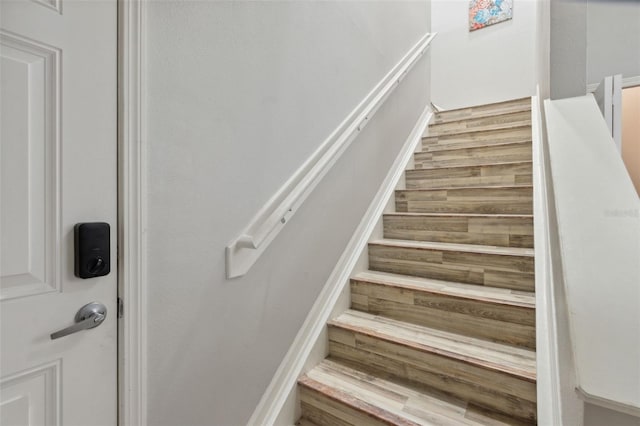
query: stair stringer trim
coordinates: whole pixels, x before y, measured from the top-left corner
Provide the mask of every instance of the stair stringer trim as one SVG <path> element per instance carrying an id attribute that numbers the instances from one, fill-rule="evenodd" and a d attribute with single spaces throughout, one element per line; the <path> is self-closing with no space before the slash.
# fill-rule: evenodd
<path id="1" fill-rule="evenodd" d="M 367 246 L 370 240 L 381 237 L 382 215 L 393 206 L 393 197 L 398 185 L 402 185 L 405 170 L 412 165 L 413 154 L 421 148 L 422 136 L 433 116 L 432 108 L 427 104 L 406 140 L 382 184 L 320 293 L 247 424 L 253 426 L 292 425 L 299 416 L 297 385 L 298 378 L 323 360 L 328 354 L 327 330 L 326 323 L 349 307 L 350 303 L 349 280 L 352 274 L 367 269 L 368 265 Z"/>

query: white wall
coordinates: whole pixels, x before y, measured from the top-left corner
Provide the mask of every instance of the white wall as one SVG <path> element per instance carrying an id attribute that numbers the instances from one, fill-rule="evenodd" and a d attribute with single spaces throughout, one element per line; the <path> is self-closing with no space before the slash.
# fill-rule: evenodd
<path id="1" fill-rule="evenodd" d="M 534 95 L 539 71 L 537 51 L 538 47 L 537 33 L 539 9 L 536 0 L 518 0 L 514 2 L 513 19 L 472 32 L 468 32 L 468 0 L 433 0 L 432 5 L 432 29 L 439 34 L 433 43 L 432 56 L 432 97 L 434 105 L 446 109 L 450 109 Z"/>
<path id="2" fill-rule="evenodd" d="M 151 425 L 242 425 L 247 421 L 400 148 L 429 99 L 429 58 L 420 61 L 246 276 L 231 281 L 225 279 L 224 246 L 241 231 L 256 212 L 420 37 L 429 30 L 429 1 L 306 2 L 164 1 L 148 3 L 148 117 L 149 169 L 148 184 L 149 374 L 148 417 Z"/>
<path id="3" fill-rule="evenodd" d="M 536 2 L 537 7 L 536 14 L 536 48 L 535 53 L 537 70 L 536 79 L 536 83 L 539 89 L 539 98 L 543 100 L 550 97 L 551 83 L 551 65 L 550 61 L 551 49 L 551 44 L 550 40 L 551 36 L 551 6 L 549 1 L 540 0 Z"/>
<path id="4" fill-rule="evenodd" d="M 587 7 L 587 80 L 589 84 L 598 83 L 606 76 L 617 74 L 622 74 L 624 78 L 640 76 L 640 1 L 634 0 L 588 0 Z"/>
<path id="5" fill-rule="evenodd" d="M 581 96 L 586 93 L 587 80 L 586 75 L 586 64 L 587 0 L 550 0 L 550 94 L 552 99 L 558 99 L 570 97 Z"/>

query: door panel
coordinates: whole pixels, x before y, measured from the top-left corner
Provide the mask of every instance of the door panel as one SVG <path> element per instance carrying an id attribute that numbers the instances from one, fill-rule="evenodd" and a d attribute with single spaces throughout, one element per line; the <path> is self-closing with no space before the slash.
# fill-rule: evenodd
<path id="1" fill-rule="evenodd" d="M 117 290 L 116 275 L 117 158 L 116 143 L 117 39 L 116 2 L 99 0 L 72 1 L 68 0 L 1 0 L 0 5 L 0 143 L 0 306 L 1 310 L 0 421 L 3 425 L 115 425 L 117 421 L 116 369 L 117 365 Z M 73 227 L 77 222 L 107 221 L 111 226 L 111 273 L 107 276 L 83 280 L 73 276 Z M 49 334 L 74 324 L 75 313 L 84 305 L 95 301 L 107 305 L 107 317 L 100 326 L 55 340 Z"/>
<path id="2" fill-rule="evenodd" d="M 59 424 L 58 417 L 61 412 L 58 396 L 58 390 L 60 370 L 60 362 L 56 361 L 47 365 L 37 367 L 20 373 L 2 380 L 2 403 L 0 413 L 0 425 L 54 425 Z"/>
<path id="3" fill-rule="evenodd" d="M 57 159 L 59 153 L 57 91 L 60 86 L 58 70 L 60 54 L 58 50 L 12 34 L 2 33 L 0 39 L 2 97 L 0 107 L 2 112 L 1 145 L 1 224 L 2 238 L 0 296 L 2 300 L 54 291 L 59 288 L 59 278 L 55 273 L 60 270 L 56 256 L 59 231 L 58 220 L 60 215 L 58 198 L 59 166 Z"/>

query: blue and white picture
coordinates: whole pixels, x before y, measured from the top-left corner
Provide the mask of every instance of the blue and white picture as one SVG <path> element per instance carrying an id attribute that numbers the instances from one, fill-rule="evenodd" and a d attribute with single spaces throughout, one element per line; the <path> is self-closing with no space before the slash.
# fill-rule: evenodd
<path id="1" fill-rule="evenodd" d="M 513 0 L 470 0 L 469 9 L 469 31 L 473 31 L 501 22 L 512 19 L 513 15 Z"/>

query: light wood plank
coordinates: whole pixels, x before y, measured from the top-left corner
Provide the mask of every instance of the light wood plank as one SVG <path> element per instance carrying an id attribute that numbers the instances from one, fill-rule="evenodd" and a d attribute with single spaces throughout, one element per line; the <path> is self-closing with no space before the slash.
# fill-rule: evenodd
<path id="1" fill-rule="evenodd" d="M 429 126 L 429 134 L 434 136 L 438 135 L 456 133 L 475 130 L 490 130 L 516 126 L 531 125 L 531 115 L 530 111 L 517 112 L 486 117 L 473 118 L 445 123 L 439 124 L 433 124 Z"/>
<path id="2" fill-rule="evenodd" d="M 353 310 L 349 310 L 333 320 L 329 321 L 329 326 L 336 329 L 340 328 L 372 338 L 398 343 L 419 351 L 428 352 L 457 360 L 463 363 L 498 372 L 532 383 L 536 381 L 536 360 L 535 351 L 523 348 L 519 348 L 421 326 Z M 530 396 L 531 400 L 535 400 L 535 396 Z M 356 347 L 358 343 L 358 337 L 356 337 Z"/>
<path id="3" fill-rule="evenodd" d="M 475 186 L 505 186 L 527 184 L 532 184 L 532 163 L 528 161 L 522 162 L 513 162 L 478 165 L 469 165 L 445 167 L 412 169 L 405 172 L 406 189 L 420 189 L 449 188 Z"/>
<path id="4" fill-rule="evenodd" d="M 419 390 L 406 385 L 354 369 L 346 365 L 329 360 L 325 360 L 301 379 L 301 393 L 303 417 L 314 419 L 317 424 L 356 425 L 373 424 L 414 425 L 441 425 L 446 426 L 462 425 L 475 426 L 484 424 L 475 420 L 467 412 L 467 403 L 436 390 L 423 387 Z"/>
<path id="5" fill-rule="evenodd" d="M 395 195 L 396 205 L 396 211 L 401 212 L 428 213 L 465 213 L 488 214 L 532 214 L 533 205 L 532 200 L 533 191 L 531 186 L 508 186 L 504 187 L 483 187 L 428 190 L 398 190 Z"/>
<path id="6" fill-rule="evenodd" d="M 418 152 L 414 154 L 414 165 L 415 169 L 433 168 L 457 166 L 489 165 L 497 163 L 518 162 L 530 162 L 532 159 L 532 147 L 531 142 L 524 142 L 497 144 L 468 148 L 459 148 L 446 150 Z"/>
<path id="7" fill-rule="evenodd" d="M 497 103 L 459 108 L 451 110 L 447 110 L 436 112 L 433 120 L 433 124 L 438 124 L 453 121 L 475 118 L 488 117 L 508 113 L 526 111 L 530 111 L 531 107 L 531 98 L 521 98 L 523 99 L 511 100 Z"/>
<path id="8" fill-rule="evenodd" d="M 422 139 L 422 151 L 433 151 L 460 148 L 469 148 L 497 144 L 523 142 L 527 142 L 532 140 L 532 133 L 530 125 L 519 126 L 499 129 L 480 131 L 475 131 L 435 136 L 427 136 Z"/>
<path id="9" fill-rule="evenodd" d="M 458 243 L 514 247 L 533 247 L 533 217 L 529 215 L 477 215 L 417 214 L 396 213 L 383 215 L 383 230 L 385 238 L 396 239 Z"/>
<path id="10" fill-rule="evenodd" d="M 382 285 L 397 286 L 412 290 L 423 291 L 472 299 L 477 300 L 483 300 L 491 303 L 535 309 L 535 294 L 531 292 L 514 291 L 509 289 L 481 286 L 472 285 L 461 283 L 409 276 L 382 272 L 368 271 L 363 271 L 351 278 L 356 281 L 377 283 Z"/>
<path id="11" fill-rule="evenodd" d="M 464 400 L 473 402 L 488 408 L 526 419 L 534 419 L 536 394 L 535 379 L 535 352 L 524 350 L 414 325 L 353 311 L 349 311 L 329 324 L 330 352 L 332 356 L 359 363 L 397 377 L 440 389 Z M 356 339 L 356 346 L 348 346 L 332 340 L 332 332 L 339 327 L 353 332 Z"/>
<path id="12" fill-rule="evenodd" d="M 458 244 L 432 243 L 398 240 L 380 240 L 369 243 L 369 266 L 370 270 L 451 281 L 528 291 L 534 291 L 534 262 L 532 249 L 479 246 Z"/>
<path id="13" fill-rule="evenodd" d="M 437 285 L 409 286 L 398 285 L 390 280 L 362 280 L 354 277 L 351 281 L 351 289 L 352 299 L 366 297 L 366 304 L 357 304 L 352 302 L 352 309 L 416 324 L 494 341 L 532 348 L 535 348 L 535 311 L 533 303 L 523 307 L 521 303 L 509 303 L 509 298 L 496 303 L 489 297 L 473 297 L 477 294 L 481 294 L 484 287 L 468 285 L 472 290 L 466 291 L 462 297 L 457 291 L 448 292 L 444 286 L 438 287 Z M 398 297 L 393 296 L 394 292 L 413 295 L 410 300 L 405 296 L 403 301 L 398 301 Z M 489 289 L 489 293 L 497 299 L 493 289 Z"/>

